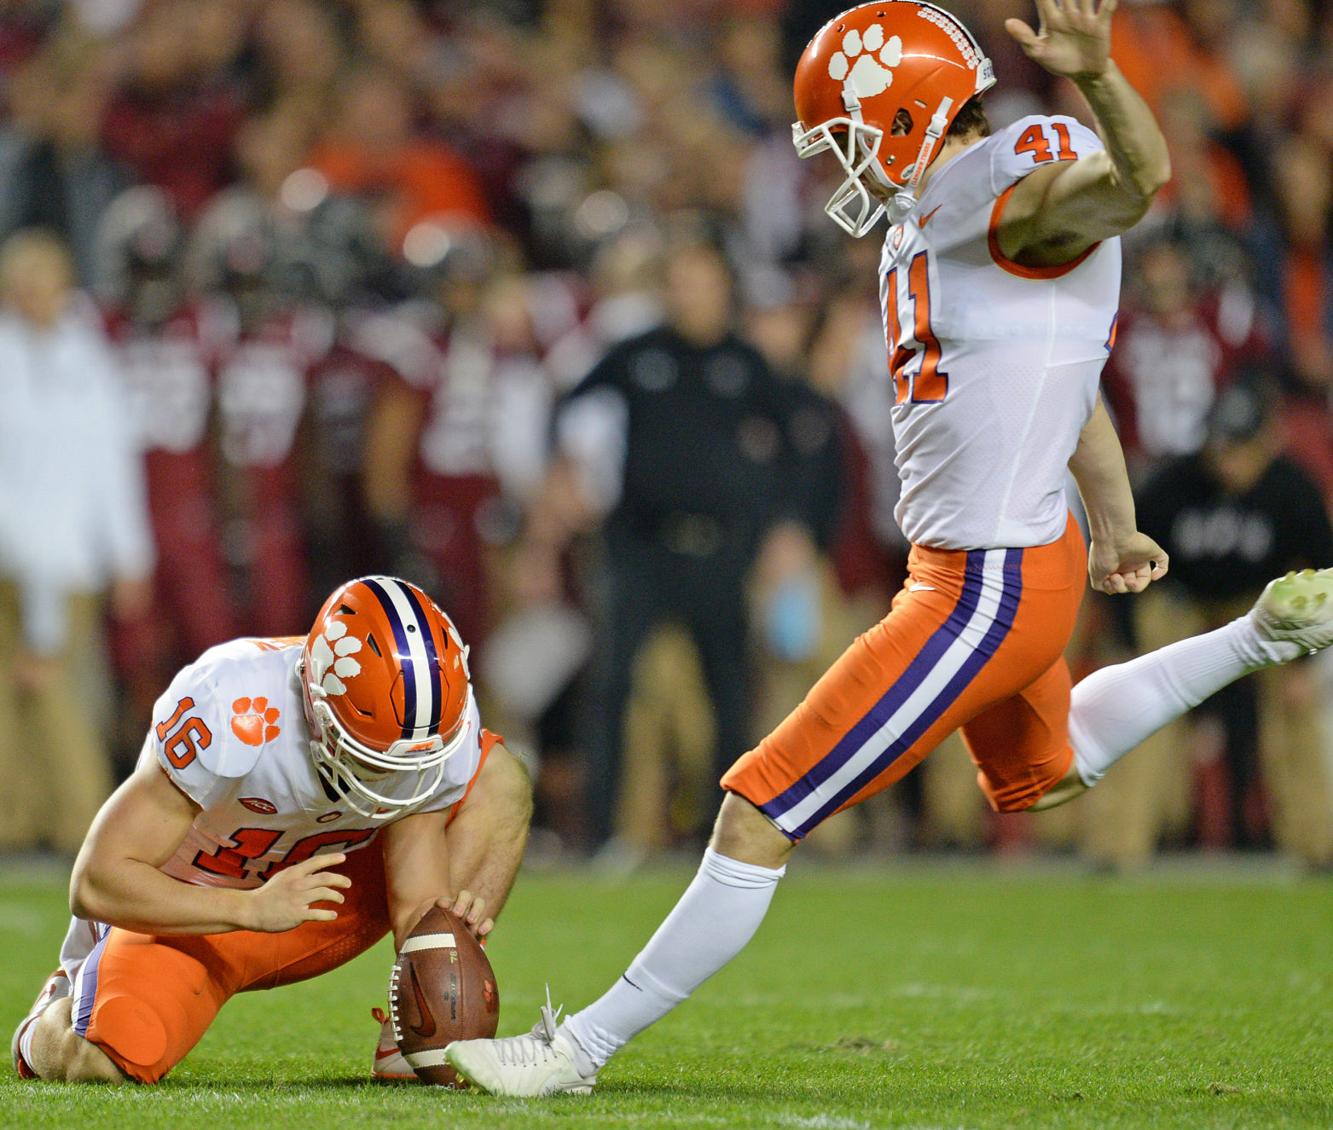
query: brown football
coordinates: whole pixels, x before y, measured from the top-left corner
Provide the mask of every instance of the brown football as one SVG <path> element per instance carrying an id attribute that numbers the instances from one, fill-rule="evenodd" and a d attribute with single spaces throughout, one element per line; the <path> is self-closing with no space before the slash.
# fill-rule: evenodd
<path id="1" fill-rule="evenodd" d="M 494 973 L 483 949 L 462 920 L 447 911 L 433 907 L 407 936 L 393 968 L 389 991 L 390 1016 L 397 1045 L 419 1078 L 426 1083 L 454 1087 L 463 1085 L 444 1060 L 444 1049 L 454 1040 L 494 1037 L 498 1026 L 499 998 Z"/>

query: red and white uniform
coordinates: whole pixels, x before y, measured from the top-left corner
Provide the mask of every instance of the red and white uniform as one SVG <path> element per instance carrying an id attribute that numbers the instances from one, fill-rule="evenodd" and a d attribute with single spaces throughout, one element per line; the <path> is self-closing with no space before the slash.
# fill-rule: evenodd
<path id="1" fill-rule="evenodd" d="M 376 529 L 365 503 L 363 476 L 368 424 L 378 395 L 395 381 L 413 381 L 420 372 L 429 370 L 436 353 L 428 337 L 405 319 L 381 313 L 348 312 L 340 316 L 337 333 L 328 352 L 316 360 L 307 375 L 308 399 L 304 454 L 306 510 L 305 518 L 313 552 L 312 569 L 318 589 L 330 589 L 345 577 L 371 573 L 383 565 Z"/>
<path id="2" fill-rule="evenodd" d="M 276 313 L 255 330 L 242 332 L 235 324 L 214 358 L 221 451 L 231 487 L 229 493 L 239 523 L 251 583 L 247 603 L 253 622 L 247 626 L 262 634 L 279 635 L 296 630 L 308 619 L 307 594 L 309 590 L 300 517 L 300 482 L 294 457 L 298 432 L 308 405 L 307 373 L 318 359 L 326 355 L 333 341 L 333 319 L 324 313 L 303 308 Z"/>
<path id="3" fill-rule="evenodd" d="M 977 143 L 935 171 L 914 213 L 887 234 L 881 262 L 881 298 L 895 392 L 893 427 L 902 492 L 894 515 L 910 543 L 944 549 L 1037 546 L 1057 541 L 1065 529 L 1067 464 L 1093 408 L 1118 304 L 1120 276 L 1119 239 L 1106 240 L 1069 265 L 1053 268 L 1029 268 L 1005 260 L 994 234 L 1013 185 L 1042 162 L 1079 158 L 1103 147 L 1096 134 L 1069 117 L 1027 117 Z"/>
<path id="4" fill-rule="evenodd" d="M 487 518 L 504 496 L 521 498 L 539 482 L 544 468 L 545 439 L 554 392 L 546 372 L 533 353 L 500 349 L 483 327 L 463 327 L 439 343 L 437 362 L 414 387 L 425 408 L 418 439 L 412 514 L 412 539 L 438 572 L 441 595 L 463 637 L 475 648 L 483 644 L 491 622 L 491 594 L 485 558 Z"/>
<path id="5" fill-rule="evenodd" d="M 1261 351 L 1253 301 L 1245 291 L 1233 289 L 1197 302 L 1169 320 L 1145 311 L 1124 311 L 1118 321 L 1115 343 L 1105 374 L 1105 391 L 1128 459 L 1135 470 L 1143 472 L 1167 459 L 1196 453 L 1205 443 L 1208 416 L 1220 391 L 1232 380 L 1237 364 Z"/>
<path id="6" fill-rule="evenodd" d="M 130 396 L 134 425 L 143 455 L 150 514 L 157 550 L 157 608 L 166 613 L 177 655 L 195 655 L 236 633 L 221 545 L 221 524 L 216 505 L 214 450 L 209 437 L 213 406 L 213 384 L 210 365 L 219 326 L 200 308 L 184 308 L 159 326 L 144 327 L 115 310 L 106 312 L 105 323 Z M 144 680 L 151 688 L 144 697 L 143 709 L 171 668 L 160 670 L 166 652 L 156 624 L 117 625 L 117 651 L 134 682 Z"/>

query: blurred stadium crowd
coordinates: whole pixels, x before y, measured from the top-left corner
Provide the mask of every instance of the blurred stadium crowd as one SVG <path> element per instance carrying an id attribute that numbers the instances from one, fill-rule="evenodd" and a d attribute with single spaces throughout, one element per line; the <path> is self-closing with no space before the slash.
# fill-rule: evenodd
<path id="1" fill-rule="evenodd" d="M 852 636 L 882 614 L 902 575 L 874 238 L 850 242 L 822 215 L 830 170 L 799 165 L 790 144 L 790 72 L 802 44 L 840 5 L 777 0 L 68 0 L 0 3 L 0 404 L 0 848 L 74 850 L 98 802 L 132 760 L 171 672 L 213 643 L 240 634 L 302 634 L 326 591 L 352 574 L 389 570 L 425 584 L 471 644 L 484 713 L 537 766 L 541 842 L 625 862 L 701 834 L 716 771 L 783 715 Z M 1077 659 L 1083 671 L 1237 614 L 1275 570 L 1333 563 L 1327 510 L 1333 497 L 1333 6 L 1319 0 L 1121 0 L 1114 55 L 1161 118 L 1176 177 L 1127 245 L 1123 311 L 1105 384 L 1142 498 L 1143 525 L 1173 552 L 1173 578 L 1140 600 L 1089 599 Z M 1277 845 L 1314 867 L 1333 860 L 1324 667 L 1309 663 L 1229 692 L 1194 720 L 1157 737 L 1078 807 L 1033 820 L 985 814 L 963 749 L 948 745 L 881 804 L 820 829 L 826 850 L 1072 844 L 1106 867 L 1138 867 L 1160 844 Z M 1029 0 L 951 2 L 991 52 L 1000 81 L 986 103 L 995 124 L 1043 110 L 1086 115 L 1074 92 L 1026 62 L 1001 29 Z"/>

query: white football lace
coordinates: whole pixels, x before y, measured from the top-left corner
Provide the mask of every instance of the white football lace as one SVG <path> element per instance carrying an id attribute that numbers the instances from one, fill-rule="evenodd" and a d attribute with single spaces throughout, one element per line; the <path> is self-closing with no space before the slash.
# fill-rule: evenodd
<path id="1" fill-rule="evenodd" d="M 498 1040 L 497 1059 L 502 1065 L 523 1067 L 547 1065 L 560 1057 L 553 1044 L 563 1006 L 553 1007 L 548 984 L 546 990 L 546 1004 L 541 1007 L 541 1019 L 527 1035 Z"/>

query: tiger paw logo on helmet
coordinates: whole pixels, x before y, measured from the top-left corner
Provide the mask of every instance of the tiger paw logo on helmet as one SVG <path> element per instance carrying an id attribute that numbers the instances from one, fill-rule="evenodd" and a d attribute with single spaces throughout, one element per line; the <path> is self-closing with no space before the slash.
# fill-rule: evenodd
<path id="1" fill-rule="evenodd" d="M 364 646 L 359 638 L 347 635 L 347 626 L 343 621 L 330 618 L 323 631 L 315 639 L 310 649 L 310 679 L 328 695 L 343 695 L 348 690 L 343 680 L 357 676 L 362 669 L 359 661 L 353 657 Z"/>
<path id="2" fill-rule="evenodd" d="M 278 722 L 280 718 L 280 709 L 270 705 L 267 697 L 242 697 L 235 700 L 232 705 L 231 729 L 237 738 L 247 745 L 258 747 L 277 738 L 281 732 Z"/>
<path id="3" fill-rule="evenodd" d="M 873 97 L 883 93 L 893 83 L 893 69 L 902 62 L 902 39 L 897 35 L 890 36 L 886 44 L 883 29 L 879 24 L 871 24 L 862 35 L 855 27 L 844 34 L 841 50 L 833 53 L 828 62 L 828 74 L 834 81 L 841 82 L 845 79 L 859 98 Z"/>

